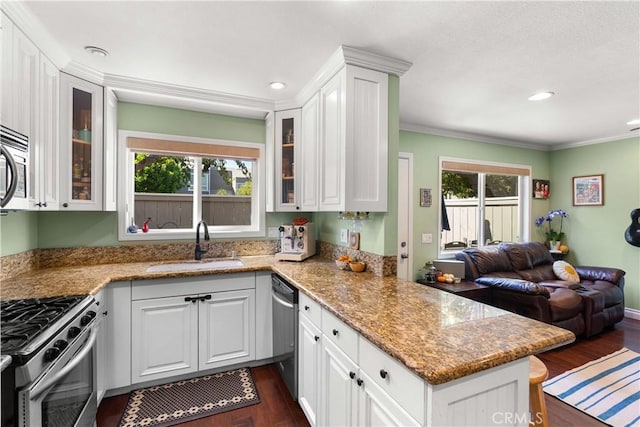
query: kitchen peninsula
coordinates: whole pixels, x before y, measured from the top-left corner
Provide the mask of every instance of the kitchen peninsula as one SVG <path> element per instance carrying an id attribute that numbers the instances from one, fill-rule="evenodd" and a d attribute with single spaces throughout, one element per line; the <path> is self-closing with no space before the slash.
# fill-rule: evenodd
<path id="1" fill-rule="evenodd" d="M 112 282 L 131 282 L 150 279 L 177 278 L 247 272 L 276 272 L 299 289 L 303 297 L 318 305 L 327 317 L 336 318 L 354 332 L 359 338 L 361 368 L 365 365 L 362 354 L 364 348 L 371 345 L 400 364 L 409 374 L 422 380 L 424 400 L 420 404 L 419 415 L 406 409 L 418 423 L 425 425 L 464 424 L 482 418 L 491 422 L 491 412 L 510 411 L 522 414 L 528 411 L 528 356 L 572 342 L 575 338 L 571 332 L 412 282 L 403 281 L 393 277 L 381 277 L 368 273 L 356 273 L 339 270 L 332 261 L 315 257 L 300 263 L 275 261 L 272 256 L 240 257 L 245 266 L 211 271 L 178 271 L 148 274 L 150 262 L 50 268 L 27 272 L 2 283 L 2 298 L 40 298 L 61 295 L 96 295 Z M 485 393 L 487 397 L 496 401 L 483 409 L 485 414 L 468 413 L 464 422 L 460 416 L 472 409 L 464 409 L 453 400 L 464 401 Z M 491 389 L 503 390 L 496 395 Z M 393 372 L 387 381 L 395 380 Z M 469 395 L 460 394 L 461 387 Z M 513 425 L 526 424 L 521 420 Z"/>

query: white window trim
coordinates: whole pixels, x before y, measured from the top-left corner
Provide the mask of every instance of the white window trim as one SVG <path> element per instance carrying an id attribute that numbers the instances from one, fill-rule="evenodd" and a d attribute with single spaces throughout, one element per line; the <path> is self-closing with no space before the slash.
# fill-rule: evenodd
<path id="1" fill-rule="evenodd" d="M 257 186 L 255 180 L 252 189 L 252 203 L 251 226 L 209 226 L 210 238 L 235 238 L 266 237 L 265 195 L 266 191 L 265 160 L 265 144 L 183 136 L 124 130 L 119 130 L 118 135 L 118 180 L 117 184 L 118 194 L 118 241 L 195 240 L 196 225 L 201 219 L 201 198 L 196 198 L 200 203 L 194 203 L 194 226 L 190 229 L 153 229 L 146 233 L 128 233 L 127 228 L 131 222 L 128 206 L 133 206 L 133 177 L 134 173 L 133 154 L 127 147 L 127 138 L 132 137 L 210 144 L 230 145 L 258 149 L 260 157 L 256 160 L 252 176 L 257 177 Z M 194 188 L 201 188 L 201 174 L 194 174 Z"/>
<path id="2" fill-rule="evenodd" d="M 485 161 L 451 157 L 440 157 L 439 162 L 438 185 L 438 237 L 437 241 L 438 255 L 441 258 L 451 258 L 455 256 L 455 251 L 445 251 L 441 249 L 442 244 L 441 240 L 442 208 L 442 179 L 443 163 L 448 161 L 459 162 L 470 164 L 506 167 L 514 167 L 526 169 L 530 172 L 528 177 L 519 176 L 518 183 L 518 202 L 523 207 L 519 211 L 519 217 L 518 234 L 520 242 L 526 242 L 530 240 L 531 226 L 531 198 L 527 196 L 531 193 L 531 183 L 532 167 L 528 165 Z M 478 224 L 482 224 L 484 219 L 484 186 L 479 184 L 478 195 L 479 197 Z"/>

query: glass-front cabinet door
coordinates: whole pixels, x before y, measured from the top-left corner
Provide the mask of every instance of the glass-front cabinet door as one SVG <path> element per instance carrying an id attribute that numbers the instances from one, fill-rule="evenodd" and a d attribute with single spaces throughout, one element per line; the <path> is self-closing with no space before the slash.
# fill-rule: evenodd
<path id="1" fill-rule="evenodd" d="M 60 141 L 61 151 L 60 166 L 61 172 L 60 204 L 61 210 L 102 210 L 103 114 L 103 87 L 66 74 L 61 73 L 61 108 L 60 112 L 61 128 L 61 136 Z"/>
<path id="2" fill-rule="evenodd" d="M 276 166 L 275 170 L 276 178 L 275 202 L 277 211 L 295 211 L 300 210 L 300 196 L 299 191 L 300 181 L 296 172 L 296 164 L 299 164 L 299 157 L 300 153 L 298 140 L 300 133 L 300 109 L 296 109 L 277 112 L 275 113 L 275 136 Z"/>

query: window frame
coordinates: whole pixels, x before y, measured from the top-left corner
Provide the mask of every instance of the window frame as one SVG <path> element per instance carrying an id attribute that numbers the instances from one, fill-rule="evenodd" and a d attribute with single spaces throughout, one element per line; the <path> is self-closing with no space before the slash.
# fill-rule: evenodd
<path id="1" fill-rule="evenodd" d="M 444 163 L 449 162 L 462 163 L 480 169 L 492 167 L 510 169 L 523 169 L 528 171 L 528 175 L 518 175 L 518 203 L 519 207 L 518 212 L 518 242 L 525 242 L 530 240 L 530 233 L 531 205 L 529 195 L 531 191 L 531 185 L 532 167 L 529 165 L 485 161 L 451 157 L 439 157 L 438 192 L 439 192 L 438 203 L 438 226 L 437 253 L 440 258 L 452 258 L 460 250 L 452 249 L 447 250 L 443 249 L 442 234 L 441 226 L 442 222 L 442 176 L 443 170 L 453 170 L 443 168 Z M 485 179 L 487 174 L 499 174 L 495 172 L 468 171 L 478 174 L 478 213 L 477 218 L 478 230 L 482 233 L 485 214 Z M 479 246 L 485 246 L 478 238 Z"/>
<path id="2" fill-rule="evenodd" d="M 203 144 L 209 144 L 257 149 L 259 153 L 258 158 L 254 162 L 254 169 L 252 175 L 251 225 L 214 226 L 209 224 L 209 235 L 214 239 L 266 237 L 266 207 L 265 144 L 258 143 L 185 136 L 125 130 L 119 130 L 118 135 L 118 154 L 117 173 L 118 203 L 117 207 L 118 219 L 118 241 L 195 240 L 196 226 L 202 216 L 202 194 L 201 174 L 194 174 L 193 187 L 201 190 L 194 192 L 193 228 L 187 229 L 152 229 L 145 233 L 127 233 L 128 228 L 134 203 L 134 174 L 135 166 L 133 161 L 134 151 L 127 147 L 127 139 L 131 137 Z M 199 159 L 196 163 L 196 168 L 199 169 L 201 162 Z"/>

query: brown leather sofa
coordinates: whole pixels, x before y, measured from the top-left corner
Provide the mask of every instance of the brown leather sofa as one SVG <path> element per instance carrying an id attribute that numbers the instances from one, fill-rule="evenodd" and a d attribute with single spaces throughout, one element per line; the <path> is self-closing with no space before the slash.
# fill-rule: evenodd
<path id="1" fill-rule="evenodd" d="M 502 243 L 496 246 L 487 246 L 476 248 L 468 248 L 457 253 L 455 258 L 465 262 L 465 279 L 491 287 L 491 305 L 570 330 L 578 336 L 582 335 L 589 337 L 622 320 L 624 316 L 624 271 L 616 268 L 581 266 L 574 266 L 580 277 L 580 284 L 573 284 L 557 279 L 553 271 L 554 260 L 546 246 L 538 242 L 526 243 Z"/>

